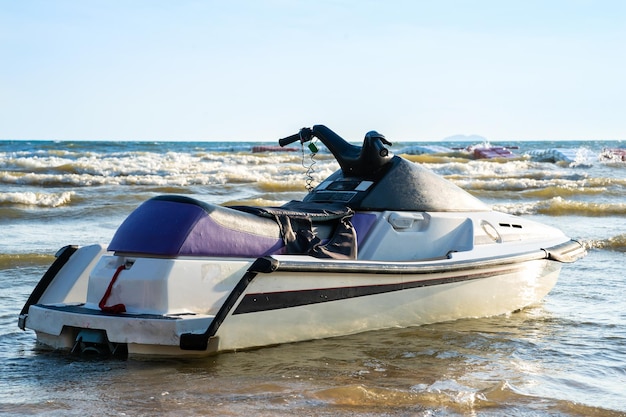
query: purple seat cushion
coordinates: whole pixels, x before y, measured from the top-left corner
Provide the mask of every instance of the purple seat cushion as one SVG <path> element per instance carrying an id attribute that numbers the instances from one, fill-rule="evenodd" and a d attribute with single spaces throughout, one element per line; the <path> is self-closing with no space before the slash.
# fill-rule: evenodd
<path id="1" fill-rule="evenodd" d="M 225 207 L 204 203 L 188 197 L 167 195 L 156 197 L 146 201 L 130 214 L 118 229 L 109 245 L 108 250 L 122 253 L 143 254 L 172 257 L 179 256 L 260 257 L 272 254 L 285 253 L 285 247 L 278 224 L 272 219 Z M 376 218 L 375 214 L 365 213 L 356 213 L 351 219 L 356 231 L 358 243 L 362 243 Z"/>
<path id="2" fill-rule="evenodd" d="M 192 255 L 242 257 L 259 257 L 279 251 L 283 245 L 278 225 L 271 219 L 261 218 L 253 215 L 222 207 L 203 203 L 186 197 L 172 196 L 164 196 L 151 199 L 145 202 L 129 215 L 116 232 L 107 250 L 118 252 L 147 254 L 165 256 Z"/>

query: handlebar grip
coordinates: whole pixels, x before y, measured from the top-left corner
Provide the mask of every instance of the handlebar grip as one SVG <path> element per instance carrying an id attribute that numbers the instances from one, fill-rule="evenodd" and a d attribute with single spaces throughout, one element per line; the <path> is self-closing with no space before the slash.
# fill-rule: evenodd
<path id="1" fill-rule="evenodd" d="M 283 147 L 290 144 L 300 140 L 300 133 L 296 133 L 296 134 L 280 139 L 279 140 L 279 144 L 282 148 Z"/>

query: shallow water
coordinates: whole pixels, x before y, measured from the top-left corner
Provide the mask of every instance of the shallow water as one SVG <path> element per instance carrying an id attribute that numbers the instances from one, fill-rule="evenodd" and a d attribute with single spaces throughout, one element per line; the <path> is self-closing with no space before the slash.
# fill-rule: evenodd
<path id="1" fill-rule="evenodd" d="M 226 354 L 199 360 L 120 361 L 79 359 L 36 349 L 34 333 L 17 329 L 17 317 L 23 304 L 61 245 L 107 242 L 125 216 L 144 200 L 161 193 L 191 194 L 210 203 L 229 201 L 276 204 L 304 196 L 305 170 L 301 154 L 250 154 L 248 145 L 204 144 L 0 142 L 0 371 L 3 381 L 0 391 L 0 415 L 72 416 L 231 415 L 391 415 L 436 416 L 479 415 L 626 416 L 626 275 L 623 271 L 626 255 L 626 164 L 604 164 L 593 158 L 604 146 L 619 147 L 619 143 L 565 143 L 587 149 L 584 163 L 565 164 L 541 163 L 522 158 L 511 161 L 477 161 L 461 157 L 410 156 L 463 187 L 496 208 L 557 226 L 573 237 L 582 239 L 590 250 L 588 256 L 575 264 L 565 265 L 555 289 L 539 304 L 507 316 L 465 320 L 404 329 L 394 329 Z M 313 179 L 317 181 L 338 168 L 326 154 L 319 154 L 315 160 Z M 547 143 L 523 143 L 524 150 L 555 145 Z"/>

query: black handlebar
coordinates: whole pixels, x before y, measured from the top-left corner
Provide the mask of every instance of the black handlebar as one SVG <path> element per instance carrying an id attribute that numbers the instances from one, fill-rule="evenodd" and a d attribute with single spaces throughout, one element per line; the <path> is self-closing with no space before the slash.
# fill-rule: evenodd
<path id="1" fill-rule="evenodd" d="M 300 137 L 299 133 L 280 139 L 279 140 L 279 144 L 282 148 L 283 147 L 299 140 L 301 138 Z"/>
<path id="2" fill-rule="evenodd" d="M 283 147 L 292 143 L 299 141 L 302 143 L 312 140 L 313 133 L 310 128 L 302 128 L 298 133 L 281 139 L 279 139 L 279 146 Z"/>
<path id="3" fill-rule="evenodd" d="M 364 139 L 363 146 L 356 146 L 349 143 L 325 126 L 321 125 L 316 125 L 311 128 L 302 128 L 299 133 L 278 140 L 281 147 L 300 140 L 301 144 L 311 140 L 315 137 L 319 139 L 333 155 L 339 164 L 345 176 L 360 177 L 376 177 L 378 170 L 391 161 L 393 156 L 384 145 L 392 145 L 384 136 L 375 131 L 368 132 Z"/>

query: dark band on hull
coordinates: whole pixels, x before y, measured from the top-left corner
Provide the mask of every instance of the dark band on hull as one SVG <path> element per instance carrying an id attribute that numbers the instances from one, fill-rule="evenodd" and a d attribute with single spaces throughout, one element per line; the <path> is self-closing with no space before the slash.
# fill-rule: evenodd
<path id="1" fill-rule="evenodd" d="M 492 277 L 519 271 L 521 267 L 509 267 L 511 268 L 478 272 L 439 278 L 399 283 L 362 286 L 315 289 L 266 293 L 255 293 L 245 295 L 233 313 L 233 315 L 251 313 L 288 308 L 353 298 L 374 295 L 411 289 L 449 284 Z"/>

